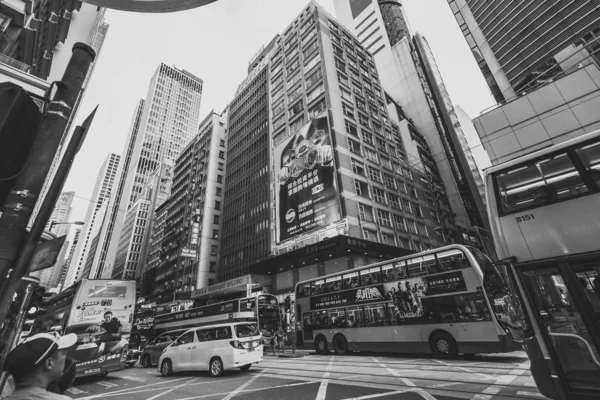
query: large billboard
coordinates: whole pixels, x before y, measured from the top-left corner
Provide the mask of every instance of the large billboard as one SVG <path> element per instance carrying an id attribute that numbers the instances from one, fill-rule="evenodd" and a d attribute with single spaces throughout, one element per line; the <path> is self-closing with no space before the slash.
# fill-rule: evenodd
<path id="1" fill-rule="evenodd" d="M 278 243 L 339 221 L 341 218 L 335 174 L 334 156 L 330 130 L 327 117 L 323 116 L 314 119 L 302 127 L 294 134 L 277 144 L 274 150 L 276 182 L 276 210 Z"/>

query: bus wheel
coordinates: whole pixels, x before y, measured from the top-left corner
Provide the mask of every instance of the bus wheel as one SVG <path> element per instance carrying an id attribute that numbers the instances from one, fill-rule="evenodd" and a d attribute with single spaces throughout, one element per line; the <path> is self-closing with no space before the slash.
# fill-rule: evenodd
<path id="1" fill-rule="evenodd" d="M 165 377 L 168 377 L 172 375 L 173 375 L 172 363 L 171 362 L 169 359 L 167 359 L 162 362 L 160 372 L 161 370 L 161 374 Z"/>
<path id="2" fill-rule="evenodd" d="M 456 342 L 453 337 L 449 334 L 445 332 L 436 332 L 431 336 L 430 341 L 430 347 L 432 352 L 435 357 L 440 358 L 457 358 L 458 354 L 458 350 Z"/>
<path id="3" fill-rule="evenodd" d="M 333 338 L 333 348 L 336 354 L 339 355 L 344 355 L 348 354 L 348 344 L 346 338 L 341 334 L 338 335 Z"/>
<path id="4" fill-rule="evenodd" d="M 319 336 L 315 341 L 315 348 L 317 352 L 318 353 L 324 355 L 328 354 L 329 350 L 327 341 L 323 336 Z"/>
<path id="5" fill-rule="evenodd" d="M 144 356 L 141 363 L 144 368 L 148 368 L 151 367 L 151 360 L 149 355 L 148 354 Z"/>

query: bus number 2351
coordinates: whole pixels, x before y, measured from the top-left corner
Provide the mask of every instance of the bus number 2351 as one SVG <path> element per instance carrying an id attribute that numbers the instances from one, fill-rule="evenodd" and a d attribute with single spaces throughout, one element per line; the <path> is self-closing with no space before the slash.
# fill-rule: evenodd
<path id="1" fill-rule="evenodd" d="M 535 218 L 534 214 L 524 214 L 526 215 L 516 216 L 515 216 L 517 224 L 518 223 L 524 222 L 528 221 L 536 219 Z"/>

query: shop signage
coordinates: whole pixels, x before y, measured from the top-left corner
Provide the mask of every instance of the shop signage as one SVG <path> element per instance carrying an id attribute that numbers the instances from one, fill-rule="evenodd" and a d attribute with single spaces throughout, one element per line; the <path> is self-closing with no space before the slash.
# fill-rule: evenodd
<path id="1" fill-rule="evenodd" d="M 425 281 L 427 282 L 427 295 L 433 295 L 463 291 L 467 290 L 462 271 L 455 271 L 447 273 L 433 276 L 425 277 Z"/>
<path id="2" fill-rule="evenodd" d="M 184 319 L 213 316 L 239 312 L 239 302 L 235 300 L 229 302 L 213 304 L 209 306 L 171 313 L 156 316 L 154 322 L 155 325 L 176 321 Z"/>
<path id="3" fill-rule="evenodd" d="M 200 288 L 192 292 L 191 298 L 195 298 L 208 294 L 221 291 L 230 288 L 239 286 L 243 286 L 245 289 L 245 286 L 248 282 L 248 276 L 245 276 L 237 278 L 231 280 L 225 281 L 215 285 L 209 286 L 204 288 Z"/>

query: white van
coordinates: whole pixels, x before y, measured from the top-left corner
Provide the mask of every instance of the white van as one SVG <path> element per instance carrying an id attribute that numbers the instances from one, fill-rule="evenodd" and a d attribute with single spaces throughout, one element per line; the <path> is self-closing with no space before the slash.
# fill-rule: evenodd
<path id="1" fill-rule="evenodd" d="M 248 322 L 236 322 L 197 327 L 190 329 L 177 338 L 174 342 L 164 349 L 159 360 L 159 370 L 163 376 L 169 376 L 176 372 L 193 370 L 198 371 L 208 370 L 211 376 L 216 377 L 221 376 L 224 370 L 238 368 L 243 371 L 249 370 L 252 364 L 263 360 L 263 350 L 262 339 L 256 323 Z"/>

